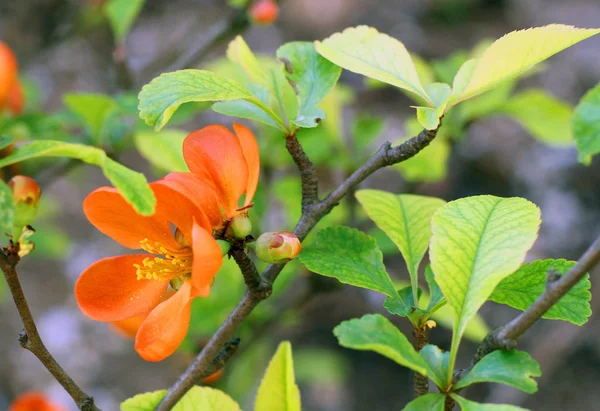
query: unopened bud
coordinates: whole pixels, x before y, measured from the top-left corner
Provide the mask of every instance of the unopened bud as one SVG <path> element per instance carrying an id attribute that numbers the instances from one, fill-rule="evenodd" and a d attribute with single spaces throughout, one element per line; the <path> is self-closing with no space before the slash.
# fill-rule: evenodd
<path id="1" fill-rule="evenodd" d="M 276 21 L 279 14 L 279 7 L 277 3 L 273 0 L 259 0 L 254 2 L 250 8 L 249 13 L 251 18 L 255 23 L 263 25 L 267 25 L 271 24 Z"/>
<path id="2" fill-rule="evenodd" d="M 35 180 L 27 176 L 17 175 L 10 180 L 8 184 L 12 191 L 15 204 L 17 204 L 21 202 L 31 206 L 37 206 L 41 195 L 41 188 Z"/>
<path id="3" fill-rule="evenodd" d="M 232 219 L 229 225 L 228 229 L 228 233 L 235 238 L 241 240 L 245 239 L 251 233 L 252 229 L 252 224 L 247 214 L 243 213 L 238 215 Z"/>
<path id="4" fill-rule="evenodd" d="M 280 232 L 268 232 L 261 235 L 256 242 L 255 248 L 257 256 L 263 261 L 271 263 L 282 263 L 287 262 L 298 256 L 301 250 L 301 244 L 299 239 L 292 233 L 285 231 Z"/>

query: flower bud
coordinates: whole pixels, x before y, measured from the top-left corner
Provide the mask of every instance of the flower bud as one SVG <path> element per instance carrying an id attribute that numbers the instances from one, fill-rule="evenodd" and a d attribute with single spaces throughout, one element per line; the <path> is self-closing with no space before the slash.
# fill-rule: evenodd
<path id="1" fill-rule="evenodd" d="M 292 233 L 285 231 L 280 232 L 268 232 L 261 235 L 256 242 L 255 248 L 258 258 L 266 262 L 273 263 L 282 263 L 287 262 L 297 257 L 301 250 L 301 244 L 299 239 Z"/>
<path id="2" fill-rule="evenodd" d="M 250 16 L 252 20 L 256 23 L 263 25 L 268 25 L 273 23 L 277 18 L 279 14 L 279 7 L 277 3 L 273 0 L 259 0 L 254 2 L 249 11 Z"/>
<path id="3" fill-rule="evenodd" d="M 41 189 L 35 180 L 29 177 L 18 175 L 12 178 L 8 184 L 12 191 L 15 205 L 15 215 L 13 225 L 13 238 L 19 239 L 25 227 L 32 223 L 36 219 L 38 205 L 41 195 Z"/>
<path id="4" fill-rule="evenodd" d="M 227 242 L 229 241 L 221 240 L 216 240 L 217 243 L 221 249 L 222 255 L 223 256 L 227 255 L 231 247 L 231 243 Z"/>
<path id="5" fill-rule="evenodd" d="M 243 213 L 238 215 L 232 219 L 228 227 L 228 235 L 232 236 L 237 239 L 242 240 L 246 238 L 251 233 L 252 229 L 252 224 L 247 214 Z"/>

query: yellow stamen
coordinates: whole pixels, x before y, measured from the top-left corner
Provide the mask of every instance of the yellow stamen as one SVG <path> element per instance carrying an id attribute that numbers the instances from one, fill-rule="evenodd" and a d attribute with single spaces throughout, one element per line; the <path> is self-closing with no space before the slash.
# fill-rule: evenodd
<path id="1" fill-rule="evenodd" d="M 140 247 L 144 250 L 152 254 L 162 256 L 160 257 L 148 257 L 143 260 L 141 264 L 135 264 L 137 279 L 171 280 L 190 273 L 192 268 L 192 261 L 193 255 L 190 247 L 183 247 L 175 249 L 169 249 L 157 242 L 151 244 L 147 238 L 140 242 Z"/>

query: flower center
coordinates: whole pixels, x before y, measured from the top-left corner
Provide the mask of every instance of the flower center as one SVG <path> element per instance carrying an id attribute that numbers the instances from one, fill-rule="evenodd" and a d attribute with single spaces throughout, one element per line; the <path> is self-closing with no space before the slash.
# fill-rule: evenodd
<path id="1" fill-rule="evenodd" d="M 191 247 L 183 247 L 176 249 L 169 249 L 156 242 L 151 244 L 148 239 L 143 239 L 140 243 L 141 248 L 150 253 L 161 257 L 149 257 L 144 259 L 141 264 L 135 264 L 137 279 L 171 280 L 187 274 L 191 273 L 193 255 Z"/>

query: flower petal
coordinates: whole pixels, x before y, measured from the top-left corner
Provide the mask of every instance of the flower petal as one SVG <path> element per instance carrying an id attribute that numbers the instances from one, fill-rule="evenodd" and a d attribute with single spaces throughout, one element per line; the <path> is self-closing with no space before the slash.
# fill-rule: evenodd
<path id="1" fill-rule="evenodd" d="M 210 227 L 217 228 L 223 225 L 220 207 L 220 201 L 212 187 L 193 173 L 174 172 L 169 174 L 157 183 L 165 185 L 187 197 L 199 208 L 203 210 L 210 223 Z M 199 219 L 199 221 L 203 227 L 203 225 Z"/>
<path id="2" fill-rule="evenodd" d="M 135 264 L 140 264 L 147 254 L 135 254 L 101 259 L 90 266 L 82 273 L 75 285 L 75 296 L 82 312 L 92 319 L 99 321 L 118 321 L 149 312 L 159 303 L 168 285 L 168 281 L 146 280 L 137 280 Z"/>
<path id="3" fill-rule="evenodd" d="M 192 230 L 193 241 L 192 245 L 193 251 L 192 280 L 194 287 L 193 295 L 198 296 L 207 296 L 210 290 L 210 286 L 215 276 L 221 267 L 223 258 L 221 249 L 211 233 L 205 230 L 196 224 Z"/>
<path id="4" fill-rule="evenodd" d="M 66 411 L 66 408 L 49 401 L 43 392 L 32 391 L 21 395 L 14 400 L 8 411 Z"/>
<path id="5" fill-rule="evenodd" d="M 246 189 L 248 178 L 248 170 L 244 155 L 238 138 L 225 127 L 218 125 L 211 125 L 192 133 L 185 138 L 183 145 L 184 158 L 191 172 L 196 174 L 202 179 L 210 181 L 216 191 L 223 201 L 223 206 L 228 217 L 231 218 L 235 215 L 235 211 L 238 207 L 238 200 Z"/>
<path id="6" fill-rule="evenodd" d="M 124 337 L 135 338 L 138 330 L 143 321 L 146 319 L 147 315 L 142 314 L 126 319 L 112 322 L 108 325 L 115 333 L 119 334 Z"/>
<path id="7" fill-rule="evenodd" d="M 239 139 L 248 169 L 248 179 L 245 191 L 245 196 L 246 194 L 244 205 L 246 206 L 250 204 L 257 188 L 260 169 L 260 160 L 259 147 L 254 135 L 248 128 L 240 124 L 234 123 L 233 127 L 236 134 Z"/>
<path id="8" fill-rule="evenodd" d="M 192 286 L 190 281 L 185 281 L 180 288 L 171 298 L 160 304 L 150 313 L 145 321 L 141 325 L 136 336 L 135 343 L 135 349 L 142 358 L 148 361 L 160 361 L 169 356 L 173 353 L 184 339 L 188 329 L 190 319 L 191 305 L 192 300 L 191 295 Z"/>
<path id="9" fill-rule="evenodd" d="M 128 204 L 117 190 L 111 187 L 101 187 L 87 196 L 83 203 L 83 210 L 89 221 L 100 231 L 126 247 L 139 250 L 141 240 L 147 238 L 153 241 L 157 241 L 166 246 L 175 246 L 169 222 L 156 213 L 150 217 L 144 217 L 136 213 L 132 206 Z"/>

